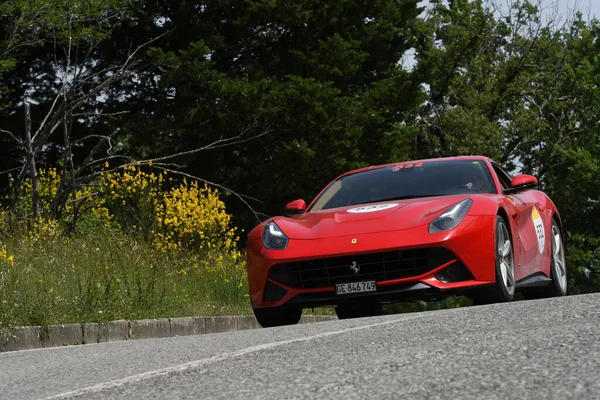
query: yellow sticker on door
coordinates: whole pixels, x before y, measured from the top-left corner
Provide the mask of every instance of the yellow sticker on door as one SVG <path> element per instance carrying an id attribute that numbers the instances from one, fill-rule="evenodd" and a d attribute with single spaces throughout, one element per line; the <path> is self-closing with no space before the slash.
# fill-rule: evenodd
<path id="1" fill-rule="evenodd" d="M 538 211 L 535 205 L 532 209 L 532 219 L 536 234 L 538 241 L 538 246 L 540 254 L 542 254 L 544 250 L 545 242 L 545 233 L 543 224 L 541 216 Z"/>

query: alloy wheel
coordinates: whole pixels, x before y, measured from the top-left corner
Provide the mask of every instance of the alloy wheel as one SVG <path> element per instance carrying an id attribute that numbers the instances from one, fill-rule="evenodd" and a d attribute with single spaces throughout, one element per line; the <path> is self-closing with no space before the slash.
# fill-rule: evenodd
<path id="1" fill-rule="evenodd" d="M 552 230 L 552 266 L 553 270 L 554 278 L 561 292 L 566 292 L 567 282 L 567 277 L 564 250 L 561 233 L 557 225 L 553 223 Z"/>
<path id="2" fill-rule="evenodd" d="M 500 222 L 497 227 L 497 245 L 496 245 L 502 282 L 506 290 L 511 297 L 514 295 L 515 289 L 515 276 L 514 259 L 510 237 L 508 230 L 504 222 Z"/>

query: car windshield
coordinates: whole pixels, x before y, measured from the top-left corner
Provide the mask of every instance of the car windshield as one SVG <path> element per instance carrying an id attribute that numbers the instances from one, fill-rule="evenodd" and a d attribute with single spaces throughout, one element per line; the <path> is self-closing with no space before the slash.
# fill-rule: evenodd
<path id="1" fill-rule="evenodd" d="M 495 193 L 494 183 L 486 163 L 480 160 L 442 160 L 412 163 L 410 162 L 366 171 L 341 177 L 328 186 L 308 211 L 316 211 L 340 207 L 394 200 L 460 194 L 487 193 Z"/>

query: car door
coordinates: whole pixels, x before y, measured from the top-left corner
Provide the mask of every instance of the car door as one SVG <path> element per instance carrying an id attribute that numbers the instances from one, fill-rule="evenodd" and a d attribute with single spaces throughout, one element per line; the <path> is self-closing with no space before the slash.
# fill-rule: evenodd
<path id="1" fill-rule="evenodd" d="M 543 215 L 545 207 L 538 202 L 539 198 L 537 190 L 529 189 L 515 194 L 527 206 L 521 213 L 519 219 L 519 231 L 520 241 L 526 249 L 525 256 L 523 263 L 527 276 L 543 270 L 544 256 L 550 253 L 550 245 L 549 238 L 551 235 L 551 227 L 548 223 L 549 218 Z"/>
<path id="2" fill-rule="evenodd" d="M 537 209 L 535 205 L 536 199 L 529 189 L 521 192 L 508 194 L 503 195 L 506 201 L 505 207 L 509 212 L 510 224 L 513 242 L 513 246 L 515 257 L 515 273 L 516 281 L 535 273 L 536 269 L 537 256 L 539 249 L 539 243 L 536 225 L 539 221 L 539 212 L 536 218 L 536 213 Z M 502 190 L 508 189 L 512 180 L 512 176 L 505 170 L 497 164 L 493 164 L 494 171 L 498 177 Z"/>

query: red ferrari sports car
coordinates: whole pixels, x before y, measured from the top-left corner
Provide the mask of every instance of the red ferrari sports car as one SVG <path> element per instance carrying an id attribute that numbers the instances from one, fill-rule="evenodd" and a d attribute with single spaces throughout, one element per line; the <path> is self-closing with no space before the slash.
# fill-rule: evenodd
<path id="1" fill-rule="evenodd" d="M 380 314 L 382 303 L 411 300 L 439 299 L 452 295 L 466 295 L 485 302 L 511 301 L 517 290 L 527 296 L 557 296 L 566 294 L 567 282 L 561 220 L 555 205 L 543 192 L 536 190 L 537 180 L 534 176 L 521 174 L 513 177 L 494 161 L 479 155 L 414 161 L 365 168 L 345 173 L 326 186 L 308 207 L 302 199 L 286 205 L 286 216 L 271 218 L 250 231 L 247 249 L 247 267 L 251 301 L 257 321 L 264 327 L 298 323 L 303 308 L 334 306 L 339 319 Z"/>

